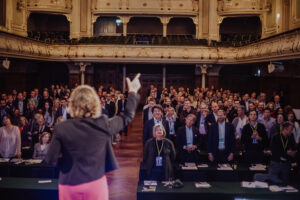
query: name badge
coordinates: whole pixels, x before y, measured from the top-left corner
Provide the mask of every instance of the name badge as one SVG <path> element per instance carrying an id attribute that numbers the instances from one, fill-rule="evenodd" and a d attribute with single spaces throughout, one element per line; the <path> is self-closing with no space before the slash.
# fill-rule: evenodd
<path id="1" fill-rule="evenodd" d="M 156 167 L 161 167 L 162 165 L 162 157 L 161 156 L 157 156 L 156 159 Z"/>
<path id="2" fill-rule="evenodd" d="M 287 161 L 287 159 L 283 157 L 280 157 L 280 160 L 283 161 Z"/>
<path id="3" fill-rule="evenodd" d="M 257 142 L 256 138 L 253 138 L 253 142 L 252 140 L 253 144 L 258 144 L 258 140 Z"/>
<path id="4" fill-rule="evenodd" d="M 204 128 L 204 123 L 200 123 L 200 128 Z"/>

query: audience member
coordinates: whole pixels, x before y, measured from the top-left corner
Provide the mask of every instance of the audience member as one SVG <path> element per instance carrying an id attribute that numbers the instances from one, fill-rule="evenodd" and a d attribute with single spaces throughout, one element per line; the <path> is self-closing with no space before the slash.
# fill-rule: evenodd
<path id="1" fill-rule="evenodd" d="M 39 142 L 35 144 L 34 149 L 33 155 L 33 159 L 39 159 L 44 160 L 48 151 L 50 140 L 51 142 L 51 134 L 48 132 L 44 132 L 40 135 Z"/>

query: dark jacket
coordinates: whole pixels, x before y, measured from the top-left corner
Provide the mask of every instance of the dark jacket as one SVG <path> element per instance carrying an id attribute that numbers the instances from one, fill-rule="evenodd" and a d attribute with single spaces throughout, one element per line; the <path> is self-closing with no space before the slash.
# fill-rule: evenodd
<path id="1" fill-rule="evenodd" d="M 121 111 L 123 114 L 126 106 L 127 101 L 128 100 L 124 99 L 124 110 L 122 104 L 122 100 L 121 99 L 117 101 L 118 109 L 117 114 L 120 115 Z"/>
<path id="2" fill-rule="evenodd" d="M 56 163 L 61 153 L 62 156 L 59 163 L 60 170 L 59 179 L 59 184 L 72 185 L 76 185 L 93 181 L 102 177 L 105 173 L 118 168 L 118 165 L 111 144 L 111 136 L 117 133 L 130 123 L 134 117 L 139 100 L 139 95 L 135 95 L 130 93 L 128 97 L 128 101 L 125 110 L 124 115 L 116 116 L 110 119 L 107 116 L 103 115 L 98 118 L 78 118 L 67 120 L 57 124 L 54 128 L 54 134 L 45 161 L 50 164 Z"/>
<path id="3" fill-rule="evenodd" d="M 251 137 L 253 133 L 252 129 L 249 123 L 243 127 L 242 132 L 241 141 L 246 151 L 263 151 L 267 146 L 268 148 L 268 140 L 266 132 L 266 130 L 263 124 L 259 123 L 257 123 L 257 130 L 258 134 L 262 139 L 262 141 L 257 141 L 257 144 L 253 144 L 253 140 Z"/>
<path id="4" fill-rule="evenodd" d="M 208 129 L 210 129 L 210 127 L 214 124 L 218 122 L 216 120 L 213 113 L 209 113 L 206 118 L 206 121 L 208 125 Z"/>
<path id="5" fill-rule="evenodd" d="M 218 151 L 219 141 L 219 127 L 218 123 L 214 123 L 210 128 L 208 138 L 208 153 L 212 153 L 215 158 L 216 156 Z M 225 154 L 227 154 L 234 153 L 235 149 L 235 131 L 233 125 L 230 123 L 225 122 Z"/>
<path id="6" fill-rule="evenodd" d="M 165 179 L 168 180 L 174 177 L 173 167 L 173 163 L 175 159 L 176 155 L 175 149 L 173 144 L 171 140 L 170 140 L 166 138 L 164 139 L 163 154 L 162 152 L 163 158 L 163 166 L 165 174 Z M 155 142 L 156 142 L 155 138 L 150 138 L 145 144 L 143 155 L 143 161 L 142 165 L 145 170 L 146 168 L 147 174 L 147 176 L 150 177 L 152 167 L 155 166 L 155 157 L 158 155 L 155 155 Z"/>
<path id="7" fill-rule="evenodd" d="M 116 111 L 116 106 L 114 102 L 110 101 L 108 104 L 106 101 L 105 108 L 108 112 L 108 114 L 109 118 L 110 118 L 114 116 Z"/>
<path id="8" fill-rule="evenodd" d="M 150 119 L 152 120 L 148 120 L 144 126 L 143 135 L 143 144 L 145 144 L 147 140 L 153 137 L 153 128 L 155 124 L 154 121 L 154 119 Z M 162 119 L 162 123 L 165 129 L 166 133 L 166 138 L 169 138 L 169 125 L 168 121 L 167 121 L 164 119 Z"/>
<path id="9" fill-rule="evenodd" d="M 149 120 L 148 115 L 149 110 L 150 108 L 149 107 L 143 110 L 143 124 L 144 124 Z"/>
<path id="10" fill-rule="evenodd" d="M 202 115 L 200 111 L 197 116 L 196 123 L 196 128 L 199 130 L 201 119 L 201 115 Z M 206 117 L 204 123 L 204 128 L 205 128 L 207 135 L 209 130 L 207 119 L 206 120 Z"/>
<path id="11" fill-rule="evenodd" d="M 55 120 L 54 120 L 56 123 L 57 118 L 61 116 L 63 116 L 63 112 L 62 107 L 59 107 L 55 115 Z M 68 112 L 67 114 L 67 119 L 70 119 L 71 118 Z"/>

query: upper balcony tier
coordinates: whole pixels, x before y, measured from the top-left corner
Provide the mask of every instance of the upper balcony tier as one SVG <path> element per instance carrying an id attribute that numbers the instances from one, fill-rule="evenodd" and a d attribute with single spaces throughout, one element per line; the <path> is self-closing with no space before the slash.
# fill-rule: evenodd
<path id="1" fill-rule="evenodd" d="M 72 0 L 27 0 L 27 10 L 30 11 L 37 11 L 58 13 L 70 13 L 72 10 Z M 21 0 L 20 2 L 22 2 Z"/>
<path id="2" fill-rule="evenodd" d="M 198 14 L 199 2 L 198 0 L 93 0 L 92 9 L 94 14 L 141 14 L 146 15 L 144 14 L 155 15 L 174 15 L 195 16 Z"/>

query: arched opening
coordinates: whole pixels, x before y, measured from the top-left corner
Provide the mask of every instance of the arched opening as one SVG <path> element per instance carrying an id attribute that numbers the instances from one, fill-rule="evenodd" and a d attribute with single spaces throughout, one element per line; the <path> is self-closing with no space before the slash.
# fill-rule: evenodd
<path id="1" fill-rule="evenodd" d="M 220 31 L 221 41 L 235 46 L 238 46 L 251 43 L 256 41 L 260 39 L 261 38 L 262 28 L 261 22 L 259 17 L 255 16 L 253 17 L 229 17 L 224 19 L 220 26 Z"/>
<path id="2" fill-rule="evenodd" d="M 192 19 L 190 18 L 172 18 L 169 23 L 167 29 L 167 35 L 185 35 L 194 36 L 196 31 L 195 26 Z"/>
<path id="3" fill-rule="evenodd" d="M 69 22 L 66 17 L 67 16 L 61 15 L 48 14 L 38 13 L 31 13 L 28 19 L 27 26 L 28 33 L 28 37 L 29 37 L 47 42 L 54 42 L 54 40 L 63 41 L 65 41 L 69 39 L 70 31 L 70 26 Z"/>
<path id="4" fill-rule="evenodd" d="M 102 36 L 113 36 L 118 35 L 118 36 L 122 34 L 123 26 L 122 27 L 122 22 L 119 17 L 98 17 L 95 23 L 94 24 L 94 35 L 95 37 Z"/>
<path id="5" fill-rule="evenodd" d="M 128 34 L 138 34 L 157 35 L 162 35 L 163 27 L 163 26 L 159 18 L 151 17 L 132 17 L 127 26 L 127 30 Z"/>

